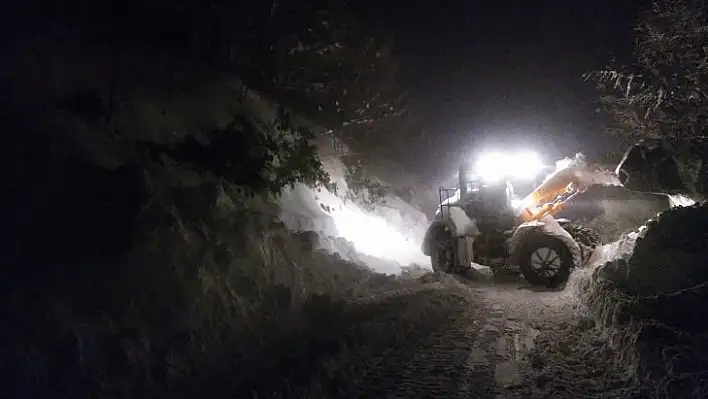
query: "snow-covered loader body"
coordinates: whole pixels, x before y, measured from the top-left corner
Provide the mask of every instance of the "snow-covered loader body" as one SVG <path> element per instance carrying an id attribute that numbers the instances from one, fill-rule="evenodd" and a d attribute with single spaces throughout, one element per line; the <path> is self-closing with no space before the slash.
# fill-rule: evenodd
<path id="1" fill-rule="evenodd" d="M 513 183 L 506 177 L 490 182 L 486 182 L 470 173 L 467 165 L 460 166 L 458 187 L 453 189 L 439 188 L 440 201 L 435 220 L 427 230 L 423 245 L 423 252 L 430 257 L 433 269 L 440 272 L 465 274 L 475 264 L 490 266 L 493 272 L 507 270 L 506 266 L 517 266 L 530 284 L 554 287 L 565 282 L 573 268 L 586 264 L 600 240 L 591 230 L 571 224 L 568 220 L 557 220 L 552 216 L 562 209 L 565 203 L 586 189 L 585 164 L 581 158 L 577 158 L 548 176 L 522 199 L 515 198 Z"/>

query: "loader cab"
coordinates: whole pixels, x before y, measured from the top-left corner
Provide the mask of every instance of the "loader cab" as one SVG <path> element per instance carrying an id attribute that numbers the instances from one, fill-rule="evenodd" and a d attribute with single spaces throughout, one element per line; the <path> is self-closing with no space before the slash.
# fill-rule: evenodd
<path id="1" fill-rule="evenodd" d="M 471 169 L 471 164 L 465 163 L 460 166 L 458 176 L 458 185 L 460 192 L 460 200 L 464 201 L 474 197 L 480 192 L 481 186 L 481 181 L 474 176 Z"/>
<path id="2" fill-rule="evenodd" d="M 485 181 L 466 165 L 462 165 L 459 170 L 459 204 L 468 216 L 476 221 L 478 228 L 489 225 L 490 226 L 499 227 L 503 230 L 514 224 L 516 214 L 513 207 L 514 192 L 512 183 L 507 179 L 503 179 L 492 181 Z M 501 218 L 506 222 L 500 222 Z"/>
<path id="3" fill-rule="evenodd" d="M 469 164 L 462 164 L 459 169 L 459 180 L 458 185 L 460 192 L 460 202 L 465 203 L 479 201 L 485 203 L 496 203 L 501 204 L 510 203 L 514 196 L 514 188 L 510 181 L 505 179 L 493 182 L 486 182 L 474 173 Z"/>
<path id="4" fill-rule="evenodd" d="M 462 165 L 459 170 L 459 205 L 474 223 L 481 235 L 474 241 L 488 249 L 493 248 L 500 249 L 496 252 L 481 251 L 478 247 L 476 251 L 494 257 L 502 257 L 504 245 L 506 238 L 505 232 L 512 230 L 516 224 L 517 216 L 513 206 L 514 193 L 511 181 L 505 178 L 494 180 L 484 179 L 466 165 Z"/>

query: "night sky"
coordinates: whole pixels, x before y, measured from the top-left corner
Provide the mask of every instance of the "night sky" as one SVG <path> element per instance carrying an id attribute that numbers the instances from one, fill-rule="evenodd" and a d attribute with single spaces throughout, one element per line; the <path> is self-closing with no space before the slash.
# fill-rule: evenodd
<path id="1" fill-rule="evenodd" d="M 504 148 L 531 147 L 537 149 L 550 161 L 581 151 L 591 156 L 606 151 L 608 144 L 601 136 L 602 127 L 595 100 L 597 96 L 592 83 L 583 81 L 582 74 L 603 67 L 614 56 L 624 63 L 631 61 L 634 25 L 640 12 L 650 7 L 650 0 L 505 0 L 347 0 L 356 3 L 368 25 L 395 38 L 394 54 L 400 66 L 399 81 L 411 96 L 410 112 L 427 132 L 423 138 L 417 133 L 402 136 L 401 152 L 404 165 L 426 180 L 435 181 L 454 172 L 458 164 L 479 150 L 490 147 Z M 48 7 L 37 7 L 47 14 L 52 14 Z M 14 43 L 15 35 L 3 35 Z"/>
<path id="2" fill-rule="evenodd" d="M 602 152 L 607 144 L 600 137 L 601 126 L 594 101 L 596 93 L 592 84 L 583 81 L 582 74 L 607 64 L 612 56 L 622 61 L 631 61 L 634 25 L 639 12 L 651 5 L 645 0 L 536 1 L 450 0 L 424 1 L 416 0 L 395 0 L 386 2 L 371 1 L 371 21 L 394 36 L 396 55 L 401 67 L 401 81 L 413 97 L 413 110 L 430 132 L 428 142 L 421 143 L 418 153 L 431 170 L 429 176 L 441 176 L 452 170 L 458 161 L 479 148 L 506 146 L 534 146 L 550 158 L 568 155 L 580 150 L 590 155 Z"/>

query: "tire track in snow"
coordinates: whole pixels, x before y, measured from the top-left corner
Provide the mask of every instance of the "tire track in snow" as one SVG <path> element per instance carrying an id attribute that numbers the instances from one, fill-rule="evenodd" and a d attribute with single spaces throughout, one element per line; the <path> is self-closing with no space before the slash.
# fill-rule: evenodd
<path id="1" fill-rule="evenodd" d="M 392 293 L 391 301 L 399 302 L 400 310 L 398 324 L 409 324 L 404 333 L 405 337 L 401 345 L 367 355 L 359 366 L 361 370 L 356 383 L 345 397 L 358 398 L 493 398 L 496 387 L 493 368 L 483 365 L 470 369 L 469 360 L 479 329 L 485 322 L 485 312 L 477 295 L 462 287 L 438 287 L 424 290 L 402 297 Z M 415 319 L 415 307 L 426 307 L 432 310 L 426 319 Z M 378 331 L 383 338 L 397 327 L 381 325 Z"/>
<path id="2" fill-rule="evenodd" d="M 530 374 L 531 366 L 530 355 L 539 331 L 529 325 L 524 315 L 514 314 L 509 298 L 501 299 L 498 294 L 500 290 L 510 297 L 515 296 L 516 291 L 495 287 L 486 287 L 476 290 L 482 299 L 484 308 L 486 312 L 486 324 L 481 328 L 471 352 L 469 368 L 473 369 L 481 367 L 491 369 L 497 388 L 494 398 L 523 397 L 530 397 L 533 393 Z"/>
<path id="3" fill-rule="evenodd" d="M 516 284 L 489 285 L 473 284 L 469 286 L 447 283 L 434 283 L 406 287 L 360 299 L 351 304 L 357 311 L 357 334 L 366 338 L 337 363 L 346 370 L 346 385 L 325 397 L 360 398 L 550 398 L 577 395 L 584 397 L 602 397 L 619 391 L 609 385 L 616 371 L 609 367 L 597 376 L 598 364 L 607 361 L 589 353 L 579 334 L 595 334 L 582 325 L 582 318 L 569 307 L 569 294 L 561 292 L 534 292 L 522 289 Z M 597 386 L 588 386 L 589 380 L 599 378 Z M 563 349 L 571 344 L 572 350 Z"/>
<path id="4" fill-rule="evenodd" d="M 531 397 L 533 393 L 531 389 L 533 379 L 529 356 L 538 332 L 525 321 L 526 315 L 514 308 L 523 304 L 524 298 L 518 296 L 513 289 L 490 287 L 472 288 L 458 285 L 432 284 L 417 290 L 409 288 L 370 298 L 362 302 L 375 307 L 374 300 L 380 301 L 379 306 L 388 307 L 387 316 L 372 308 L 373 312 L 385 317 L 380 319 L 373 314 L 371 320 L 378 319 L 377 332 L 383 336 L 407 323 L 405 344 L 374 353 L 361 354 L 360 372 L 352 390 L 345 397 L 360 398 L 483 398 Z M 426 319 L 415 319 L 415 312 L 410 313 L 411 309 L 435 307 Z M 393 312 L 390 306 L 398 307 L 398 312 Z M 514 297 L 501 300 L 500 295 Z M 398 320 L 390 320 L 393 315 L 399 316 Z"/>
<path id="5" fill-rule="evenodd" d="M 608 347 L 601 330 L 597 329 L 592 321 L 573 304 L 573 295 L 570 291 L 556 292 L 536 292 L 512 285 L 479 288 L 490 312 L 489 321 L 498 328 L 497 353 L 499 357 L 493 359 L 495 366 L 495 377 L 502 392 L 496 397 L 505 399 L 562 398 L 572 397 L 595 398 L 627 397 L 632 388 L 627 385 L 626 372 L 615 360 L 615 355 Z"/>

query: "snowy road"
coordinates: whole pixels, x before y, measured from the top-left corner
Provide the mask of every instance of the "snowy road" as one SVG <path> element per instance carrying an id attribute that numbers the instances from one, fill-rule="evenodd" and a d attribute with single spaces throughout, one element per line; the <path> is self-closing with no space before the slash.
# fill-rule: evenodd
<path id="1" fill-rule="evenodd" d="M 613 353 L 602 340 L 592 321 L 582 316 L 572 304 L 572 295 L 568 292 L 534 292 L 519 284 L 464 284 L 446 282 L 424 284 L 405 290 L 382 295 L 359 304 L 363 321 L 359 326 L 360 332 L 370 338 L 367 345 L 353 349 L 354 357 L 342 358 L 341 366 L 346 367 L 348 384 L 337 389 L 337 397 L 358 398 L 507 398 L 629 397 L 621 368 L 613 368 Z"/>

